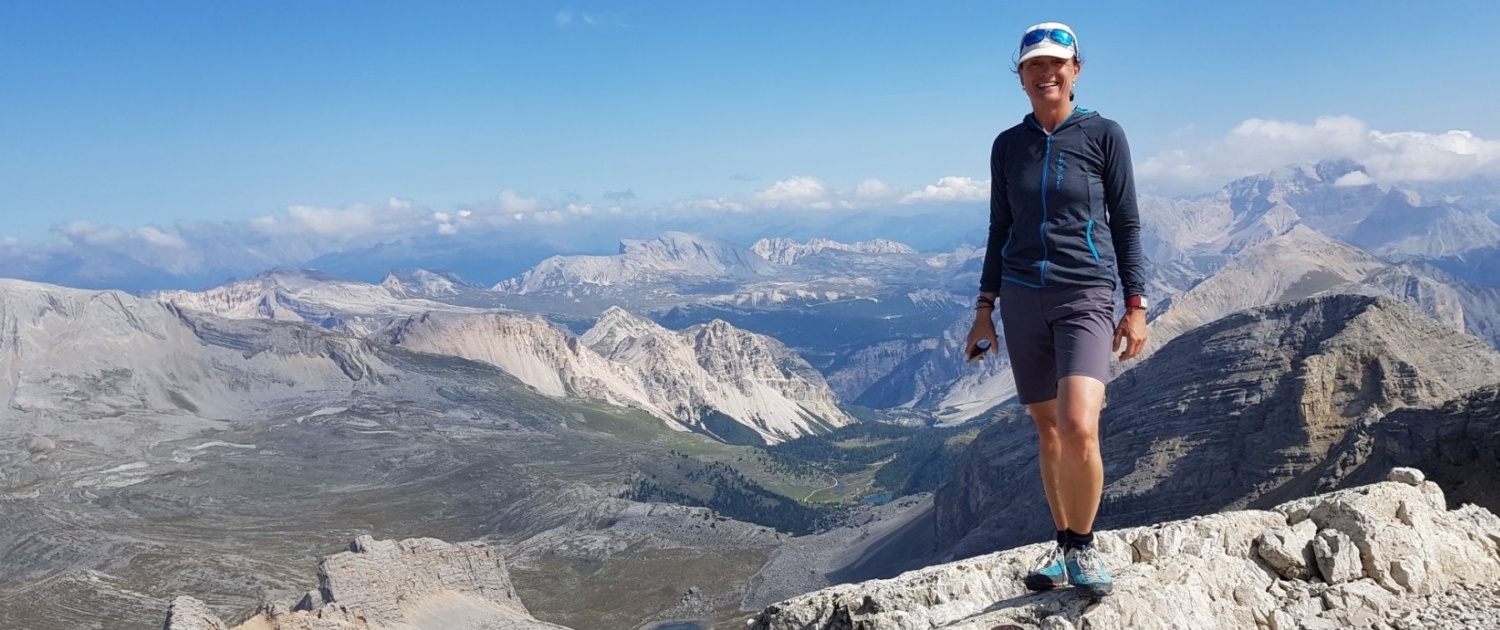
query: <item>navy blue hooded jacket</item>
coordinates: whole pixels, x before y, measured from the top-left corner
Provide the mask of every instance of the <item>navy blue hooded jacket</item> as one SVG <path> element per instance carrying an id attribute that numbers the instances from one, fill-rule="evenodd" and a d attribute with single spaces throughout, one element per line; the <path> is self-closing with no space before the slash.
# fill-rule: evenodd
<path id="1" fill-rule="evenodd" d="M 1146 295 L 1139 219 L 1130 154 L 1124 133 L 1118 124 L 1086 109 L 1078 108 L 1049 136 L 1029 113 L 1021 123 L 1001 133 L 993 144 L 991 161 L 992 179 L 990 228 L 980 287 L 981 292 L 997 293 L 1003 281 L 1030 287 L 1077 286 L 1115 286 L 1116 267 L 1126 296 Z"/>

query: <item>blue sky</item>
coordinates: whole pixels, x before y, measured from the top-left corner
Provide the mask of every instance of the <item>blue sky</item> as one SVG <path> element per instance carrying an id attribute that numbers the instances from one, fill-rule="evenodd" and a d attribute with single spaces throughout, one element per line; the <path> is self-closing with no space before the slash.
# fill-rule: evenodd
<path id="1" fill-rule="evenodd" d="M 985 180 L 990 141 L 1029 110 L 1008 65 L 1023 27 L 1057 19 L 1074 25 L 1086 56 L 1078 102 L 1122 122 L 1139 164 L 1156 157 L 1142 188 L 1180 193 L 1277 160 L 1311 158 L 1343 137 L 1398 178 L 1408 144 L 1437 142 L 1447 130 L 1467 130 L 1483 152 L 1499 137 L 1500 13 L 1491 2 L 1030 3 L 734 2 L 18 2 L 0 6 L 0 237 L 44 241 L 53 227 L 74 221 L 126 227 L 290 216 L 288 208 L 336 210 L 400 198 L 446 214 L 481 203 L 508 207 L 503 195 L 547 205 L 663 207 L 704 200 L 842 199 L 871 178 L 890 188 L 889 200 L 952 176 Z M 1250 157 L 1199 169 L 1204 156 L 1225 153 Z M 797 186 L 817 181 L 811 197 L 798 197 Z"/>

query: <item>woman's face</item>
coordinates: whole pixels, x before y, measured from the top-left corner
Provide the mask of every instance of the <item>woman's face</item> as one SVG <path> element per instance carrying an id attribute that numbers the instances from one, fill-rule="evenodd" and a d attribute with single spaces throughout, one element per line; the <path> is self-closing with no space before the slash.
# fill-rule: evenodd
<path id="1" fill-rule="evenodd" d="M 1053 105 L 1069 101 L 1073 88 L 1081 69 L 1074 59 L 1065 59 L 1047 56 L 1040 56 L 1028 60 L 1019 68 L 1019 74 L 1023 87 L 1034 106 Z"/>

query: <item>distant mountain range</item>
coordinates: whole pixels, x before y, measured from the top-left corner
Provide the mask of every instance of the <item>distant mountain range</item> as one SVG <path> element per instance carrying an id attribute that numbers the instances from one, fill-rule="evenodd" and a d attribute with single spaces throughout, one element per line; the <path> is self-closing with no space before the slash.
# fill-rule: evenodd
<path id="1" fill-rule="evenodd" d="M 370 336 L 399 320 L 431 313 L 474 315 L 485 312 L 542 315 L 579 337 L 590 331 L 608 308 L 619 307 L 674 330 L 720 322 L 779 341 L 818 372 L 841 404 L 922 413 L 938 424 L 974 419 L 1014 395 L 1004 352 L 977 366 L 965 364 L 957 349 L 973 317 L 968 305 L 977 286 L 984 249 L 969 244 L 930 253 L 886 237 L 845 243 L 831 239 L 761 238 L 748 246 L 704 233 L 667 231 L 652 238 L 625 238 L 613 255 L 553 255 L 488 287 L 454 272 L 411 267 L 382 273 L 378 284 L 303 269 L 281 268 L 200 291 L 162 291 L 151 296 L 184 308 L 230 317 L 298 321 L 357 336 Z M 1447 325 L 1500 346 L 1500 282 L 1489 271 L 1500 262 L 1500 198 L 1470 184 L 1446 194 L 1439 184 L 1414 189 L 1378 187 L 1357 163 L 1331 159 L 1314 165 L 1293 166 L 1238 180 L 1211 195 L 1182 199 L 1142 198 L 1143 232 L 1153 309 L 1151 352 L 1188 330 L 1240 310 L 1318 294 L 1349 293 L 1389 296 L 1409 303 Z M 605 400 L 625 401 L 700 428 L 701 411 L 671 412 L 617 387 Z M 432 244 L 387 247 L 416 263 Z M 955 225 L 983 228 L 983 213 Z M 454 263 L 455 249 L 433 259 Z M 744 228 L 743 216 L 724 223 Z M 461 344 L 444 343 L 452 354 Z"/>
<path id="2" fill-rule="evenodd" d="M 734 613 L 748 572 L 785 548 L 783 535 L 698 508 L 663 509 L 650 500 L 763 508 L 837 495 L 851 477 L 776 457 L 779 448 L 843 456 L 878 438 L 837 439 L 824 433 L 862 421 L 976 426 L 935 432 L 944 457 L 964 456 L 924 513 L 856 534 L 873 556 L 823 555 L 863 576 L 926 553 L 975 554 L 1038 538 L 1051 528 L 1038 483 L 1029 419 L 1011 401 L 1015 390 L 1003 351 L 973 365 L 960 356 L 984 252 L 973 239 L 933 247 L 883 234 L 850 240 L 784 236 L 735 240 L 706 230 L 615 234 L 616 254 L 538 256 L 504 276 L 480 278 L 448 265 L 406 264 L 368 276 L 281 266 L 199 291 L 170 290 L 139 295 L 0 280 L 0 553 L 0 596 L 20 605 L 0 607 L 0 625 L 54 629 L 99 625 L 107 615 L 158 620 L 162 593 L 198 592 L 218 610 L 252 610 L 250 598 L 272 590 L 282 602 L 306 589 L 306 562 L 319 549 L 367 532 L 504 541 L 517 574 L 562 594 L 527 599 L 529 610 L 578 612 L 618 598 L 579 586 L 655 580 L 640 611 L 579 627 L 630 627 L 690 599 L 685 582 L 730 575 L 711 606 Z M 1143 202 L 1153 307 L 1148 357 L 1118 367 L 1104 414 L 1106 485 L 1100 527 L 1116 527 L 1276 502 L 1365 481 L 1390 464 L 1420 464 L 1465 500 L 1494 501 L 1495 484 L 1464 479 L 1465 471 L 1493 472 L 1495 389 L 1500 380 L 1500 287 L 1484 271 L 1496 247 L 1494 196 L 1374 187 L 1356 163 L 1326 162 L 1245 178 L 1210 196 Z M 111 273 L 81 263 L 69 277 L 125 278 L 150 265 L 103 250 L 89 260 L 119 263 Z M 978 213 L 941 228 L 960 233 L 984 222 Z M 436 243 L 391 248 L 414 262 Z M 87 610 L 54 602 L 102 601 Z M 726 498 L 724 479 L 744 491 Z"/>

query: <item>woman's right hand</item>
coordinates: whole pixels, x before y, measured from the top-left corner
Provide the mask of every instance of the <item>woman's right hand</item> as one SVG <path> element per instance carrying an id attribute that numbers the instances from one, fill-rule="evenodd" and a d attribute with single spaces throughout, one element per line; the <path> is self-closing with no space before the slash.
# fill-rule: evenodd
<path id="1" fill-rule="evenodd" d="M 964 349 L 965 355 L 968 361 L 982 360 L 986 353 L 998 352 L 998 341 L 995 326 L 989 309 L 982 309 L 977 312 L 975 321 L 970 330 Z M 988 341 L 988 348 L 979 351 L 978 346 L 981 341 Z"/>

